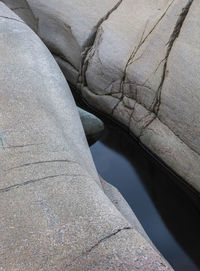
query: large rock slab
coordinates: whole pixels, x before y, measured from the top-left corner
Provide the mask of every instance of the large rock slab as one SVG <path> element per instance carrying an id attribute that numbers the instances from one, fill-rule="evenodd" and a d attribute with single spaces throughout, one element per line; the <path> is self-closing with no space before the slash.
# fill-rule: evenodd
<path id="1" fill-rule="evenodd" d="M 28 2 L 33 12 L 38 20 L 38 33 L 51 50 L 56 55 L 70 63 L 74 68 L 79 69 L 81 62 L 81 53 L 94 39 L 98 26 L 101 22 L 103 17 L 105 17 L 119 4 L 120 0 L 113 0 L 109 1 L 103 0 L 93 1 L 93 3 L 89 0 L 82 1 L 80 0 L 69 1 L 51 0 L 47 1 L 41 0 L 28 1 Z"/>
<path id="2" fill-rule="evenodd" d="M 39 34 L 54 54 L 67 79 L 79 89 L 86 100 L 96 108 L 109 114 L 125 125 L 153 152 L 178 174 L 197 190 L 200 191 L 200 149 L 199 132 L 200 96 L 199 92 L 200 84 L 198 73 L 200 66 L 200 59 L 199 50 L 200 38 L 199 31 L 200 27 L 198 19 L 200 14 L 199 0 L 185 0 L 181 1 L 165 0 L 160 1 L 148 0 L 104 1 L 95 0 L 91 6 L 87 1 L 81 1 L 59 0 L 55 1 L 33 0 L 27 0 L 33 12 L 41 21 Z"/>
<path id="3" fill-rule="evenodd" d="M 0 106 L 0 232 L 0 269 L 8 271 L 20 270 L 29 271 L 42 270 L 46 271 L 65 270 L 164 270 L 172 270 L 163 258 L 121 214 L 106 196 L 103 191 L 95 168 L 89 150 L 79 116 L 72 96 L 66 81 L 57 64 L 45 46 L 32 30 L 17 16 L 3 4 L 0 3 Z"/>

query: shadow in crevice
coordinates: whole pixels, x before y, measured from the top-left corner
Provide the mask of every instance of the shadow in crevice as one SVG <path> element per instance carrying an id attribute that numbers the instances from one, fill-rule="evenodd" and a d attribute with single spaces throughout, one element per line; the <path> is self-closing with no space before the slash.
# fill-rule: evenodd
<path id="1" fill-rule="evenodd" d="M 107 181 L 118 188 L 131 207 L 150 238 L 155 245 L 173 267 L 175 271 L 200 271 L 200 195 L 197 193 L 182 180 L 167 168 L 157 157 L 153 156 L 143 148 L 138 143 L 133 137 L 129 135 L 127 129 L 122 125 L 118 125 L 116 121 L 111 121 L 110 117 L 104 114 L 99 112 L 87 105 L 86 101 L 80 98 L 80 94 L 74 91 L 76 102 L 86 110 L 96 115 L 104 121 L 106 128 L 100 141 L 96 142 L 91 148 L 92 155 L 99 174 Z"/>
<path id="2" fill-rule="evenodd" d="M 193 202 L 192 199 L 193 195 L 191 191 L 172 175 L 164 168 L 153 160 L 131 137 L 122 129 L 116 125 L 112 125 L 109 121 L 104 120 L 107 128 L 101 140 L 91 147 L 91 151 L 97 168 L 102 177 L 118 188 L 134 211 L 149 236 L 160 251 L 176 270 L 187 271 L 195 271 L 200 270 L 200 236 L 199 232 L 200 226 L 200 215 L 199 208 L 200 200 Z"/>

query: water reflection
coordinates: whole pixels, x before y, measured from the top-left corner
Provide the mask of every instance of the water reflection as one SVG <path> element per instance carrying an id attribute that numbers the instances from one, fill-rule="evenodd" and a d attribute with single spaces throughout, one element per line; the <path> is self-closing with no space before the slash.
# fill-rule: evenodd
<path id="1" fill-rule="evenodd" d="M 100 175 L 106 180 L 117 187 L 126 199 L 134 211 L 150 238 L 176 271 L 196 271 L 200 270 L 200 236 L 199 232 L 200 226 L 200 215 L 199 210 L 186 193 L 174 182 L 174 178 L 153 161 L 130 136 L 121 129 L 107 122 L 107 129 L 102 139 L 91 147 L 91 151 L 97 168 Z"/>

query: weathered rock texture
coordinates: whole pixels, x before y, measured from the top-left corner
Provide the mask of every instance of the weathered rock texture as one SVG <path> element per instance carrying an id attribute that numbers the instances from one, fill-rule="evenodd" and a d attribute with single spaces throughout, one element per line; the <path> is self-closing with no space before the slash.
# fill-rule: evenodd
<path id="1" fill-rule="evenodd" d="M 91 6 L 91 1 L 73 0 L 27 0 L 35 16 L 39 20 L 38 33 L 52 52 L 68 80 L 77 87 L 90 104 L 112 116 L 124 124 L 153 152 L 197 190 L 200 191 L 200 127 L 199 123 L 200 107 L 200 79 L 199 75 L 200 65 L 200 52 L 199 48 L 200 40 L 200 9 L 199 0 L 163 0 L 159 1 L 153 0 L 94 0 Z"/>
<path id="2" fill-rule="evenodd" d="M 106 196 L 103 191 L 91 157 L 74 101 L 64 77 L 50 53 L 33 31 L 17 16 L 3 4 L 0 3 L 0 124 L 0 257 L 0 269 L 7 271 L 31 271 L 42 270 L 47 271 L 76 270 L 128 270 L 172 270 L 162 257 L 120 213 Z"/>

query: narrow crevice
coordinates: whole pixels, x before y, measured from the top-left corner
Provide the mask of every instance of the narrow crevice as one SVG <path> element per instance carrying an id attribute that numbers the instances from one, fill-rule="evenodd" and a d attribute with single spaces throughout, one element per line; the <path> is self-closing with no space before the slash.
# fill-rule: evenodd
<path id="1" fill-rule="evenodd" d="M 119 7 L 123 0 L 119 0 L 117 4 L 109 11 L 108 12 L 104 17 L 100 19 L 96 26 L 94 27 L 92 32 L 94 33 L 87 39 L 87 40 L 84 45 L 85 48 L 90 47 L 92 47 L 96 39 L 98 31 L 100 27 L 104 22 L 104 21 L 108 20 L 108 19 L 113 12 Z"/>
<path id="2" fill-rule="evenodd" d="M 108 235 L 101 239 L 94 245 L 90 248 L 84 252 L 79 256 L 74 259 L 72 259 L 74 260 L 65 266 L 65 267 L 69 267 L 73 265 L 77 260 L 88 255 L 93 249 L 97 248 L 100 244 L 116 235 L 122 231 L 127 230 L 133 230 L 133 228 L 131 227 L 124 227 L 124 228 L 116 230 L 116 231 Z"/>
<path id="3" fill-rule="evenodd" d="M 35 14 L 32 9 L 30 5 L 27 0 L 25 0 L 26 4 L 27 4 L 28 8 L 30 11 L 32 15 L 35 22 L 36 29 L 35 30 L 37 34 L 39 31 L 39 18 L 36 17 Z"/>
<path id="4" fill-rule="evenodd" d="M 85 78 L 85 74 L 87 69 L 88 63 L 85 62 L 88 62 L 88 56 L 90 53 L 93 47 L 96 42 L 97 36 L 98 38 L 99 30 L 101 29 L 101 25 L 106 21 L 115 10 L 119 7 L 123 0 L 119 0 L 115 6 L 102 18 L 101 18 L 97 24 L 94 28 L 95 31 L 94 32 L 87 40 L 84 45 L 84 49 L 82 52 L 82 57 L 80 71 L 78 83 L 84 86 L 85 82 L 86 82 Z"/>
<path id="5" fill-rule="evenodd" d="M 180 14 L 173 31 L 171 35 L 169 40 L 166 54 L 165 58 L 165 62 L 163 68 L 163 72 L 161 81 L 156 93 L 156 95 L 153 103 L 151 109 L 157 116 L 159 111 L 161 100 L 161 94 L 165 79 L 168 71 L 167 72 L 167 67 L 168 59 L 170 55 L 171 51 L 176 40 L 178 38 L 182 28 L 184 22 L 186 18 L 191 6 L 193 2 L 193 0 L 189 0 L 187 4 L 182 10 L 181 14 Z"/>
<path id="6" fill-rule="evenodd" d="M 127 71 L 128 67 L 132 64 L 137 53 L 141 47 L 145 42 L 147 39 L 155 29 L 161 21 L 166 14 L 169 9 L 175 0 L 173 0 L 170 4 L 166 9 L 162 15 L 155 24 L 146 36 L 144 37 L 148 22 L 147 20 L 147 22 L 142 33 L 140 40 L 136 48 L 134 46 L 134 48 L 125 66 L 123 74 L 122 81 L 121 79 L 120 91 L 122 94 L 121 100 L 120 100 L 118 104 L 120 103 L 124 96 L 124 84 L 126 83 Z M 112 114 L 113 114 L 115 109 L 118 105 L 113 109 Z"/>
<path id="7" fill-rule="evenodd" d="M 81 84 L 81 88 L 87 86 L 86 73 L 89 64 L 89 60 L 91 59 L 95 52 L 94 51 L 91 55 L 94 46 L 97 48 L 101 41 L 102 32 L 101 25 L 105 20 L 107 20 L 111 13 L 118 8 L 118 7 L 122 2 L 123 1 L 119 1 L 117 5 L 104 17 L 105 18 L 100 20 L 102 21 L 98 23 L 98 27 L 93 40 L 92 42 L 92 46 L 88 47 L 86 47 L 84 52 L 83 53 L 81 68 L 80 74 L 79 76 L 78 85 Z M 162 15 L 149 32 L 149 33 L 144 37 L 146 29 L 146 25 L 145 27 L 138 45 L 133 51 L 130 56 L 125 66 L 122 79 L 121 82 L 120 89 L 120 93 L 122 93 L 122 96 L 112 110 L 111 114 L 113 115 L 115 110 L 118 106 L 119 104 L 122 100 L 124 96 L 124 86 L 126 79 L 128 66 L 131 64 L 135 56 L 140 48 L 146 40 L 154 30 L 163 18 L 175 0 L 173 0 L 170 4 L 166 9 Z M 95 40 L 98 38 L 98 41 Z"/>
<path id="8" fill-rule="evenodd" d="M 148 122 L 143 128 L 139 137 L 143 135 L 144 130 L 155 120 L 158 114 L 159 109 L 161 100 L 161 93 L 164 82 L 166 77 L 167 71 L 167 64 L 169 56 L 175 41 L 178 37 L 180 33 L 183 24 L 186 18 L 193 1 L 194 0 L 190 0 L 187 4 L 183 9 L 178 19 L 173 32 L 170 37 L 168 44 L 167 52 L 165 57 L 161 62 L 165 61 L 163 68 L 163 73 L 160 85 L 159 86 L 157 92 L 156 90 L 156 95 L 151 107 L 150 106 L 150 111 L 154 113 L 155 113 L 155 117 Z M 145 38 L 144 40 L 140 42 L 137 48 L 133 53 L 129 59 L 127 63 L 126 70 L 131 63 L 140 47 L 144 43 L 147 38 L 153 31 L 165 15 L 173 3 L 174 2 L 173 0 L 164 13 L 156 24 Z M 126 79 L 126 73 L 125 71 L 124 82 Z M 123 80 L 121 84 L 124 84 Z"/>
<path id="9" fill-rule="evenodd" d="M 81 88 L 85 87 L 89 87 L 88 86 L 86 78 L 86 71 L 87 71 L 90 59 L 92 58 L 95 53 L 95 52 L 94 48 L 98 48 L 102 40 L 102 35 L 103 31 L 101 26 L 100 25 L 94 41 L 90 47 L 86 47 L 83 51 L 81 57 L 82 55 L 81 66 L 78 81 L 78 82 L 81 86 Z"/>
<path id="10" fill-rule="evenodd" d="M 27 7 L 15 7 L 17 8 L 13 8 L 10 10 L 14 11 L 22 9 L 23 10 L 29 10 L 29 8 Z"/>

